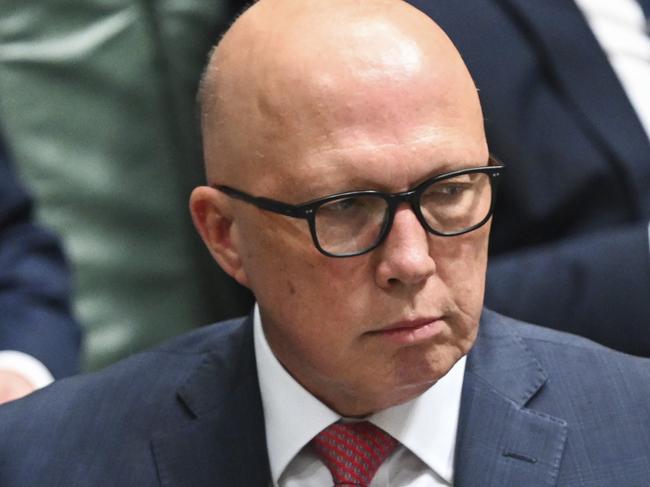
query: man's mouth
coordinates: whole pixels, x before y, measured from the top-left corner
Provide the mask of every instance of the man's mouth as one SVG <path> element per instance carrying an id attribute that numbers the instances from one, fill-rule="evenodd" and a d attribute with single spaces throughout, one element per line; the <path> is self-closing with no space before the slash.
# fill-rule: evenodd
<path id="1" fill-rule="evenodd" d="M 426 317 L 422 318 L 405 320 L 393 323 L 374 331 L 369 332 L 370 335 L 383 338 L 399 344 L 413 344 L 422 341 L 428 340 L 442 331 L 444 325 L 444 321 L 442 317 Z"/>

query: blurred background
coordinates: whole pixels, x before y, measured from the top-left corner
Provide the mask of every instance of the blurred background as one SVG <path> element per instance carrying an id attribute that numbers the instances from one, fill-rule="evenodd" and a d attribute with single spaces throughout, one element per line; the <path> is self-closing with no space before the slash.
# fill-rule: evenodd
<path id="1" fill-rule="evenodd" d="M 252 298 L 214 264 L 192 227 L 186 204 L 192 187 L 204 183 L 195 100 L 198 81 L 210 49 L 244 3 L 236 0 L 52 0 L 44 1 L 3 0 L 0 10 L 0 121 L 18 173 L 35 197 L 39 222 L 59 233 L 72 266 L 74 311 L 85 331 L 82 361 L 83 370 L 95 369 L 192 327 L 248 312 Z"/>

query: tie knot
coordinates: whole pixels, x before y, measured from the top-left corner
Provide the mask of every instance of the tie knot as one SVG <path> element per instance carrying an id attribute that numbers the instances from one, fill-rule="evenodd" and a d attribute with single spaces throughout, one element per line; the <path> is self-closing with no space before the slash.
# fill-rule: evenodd
<path id="1" fill-rule="evenodd" d="M 329 469 L 333 477 L 335 486 L 342 486 L 347 485 L 368 487 L 377 470 L 380 466 L 396 448 L 399 443 L 392 436 L 367 421 L 354 423 L 334 423 L 319 433 L 312 441 L 313 447 Z"/>

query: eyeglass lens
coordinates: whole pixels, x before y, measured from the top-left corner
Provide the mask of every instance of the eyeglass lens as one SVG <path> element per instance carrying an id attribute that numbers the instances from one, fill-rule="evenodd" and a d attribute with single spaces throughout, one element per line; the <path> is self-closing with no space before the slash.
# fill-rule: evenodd
<path id="1" fill-rule="evenodd" d="M 318 241 L 322 249 L 334 255 L 352 254 L 362 252 L 377 244 L 382 235 L 389 213 L 389 202 L 380 195 L 359 195 L 361 196 L 343 197 L 330 201 L 320 206 L 315 214 L 315 228 Z M 491 205 L 491 190 L 490 175 L 476 171 L 475 173 L 463 174 L 436 181 L 429 186 L 421 189 L 419 194 L 420 212 L 430 229 L 441 234 L 453 235 L 464 231 L 480 223 L 488 216 Z"/>
<path id="2" fill-rule="evenodd" d="M 324 250 L 336 255 L 359 252 L 373 246 L 379 237 L 385 221 L 388 215 L 388 202 L 380 196 L 366 196 L 346 197 L 331 201 L 319 207 L 315 215 L 315 222 L 316 232 L 319 243 Z"/>
<path id="3" fill-rule="evenodd" d="M 491 201 L 491 195 L 490 176 L 484 173 L 472 173 L 460 175 L 439 181 L 428 187 L 422 194 L 420 200 L 420 206 L 423 217 L 432 230 L 445 234 L 453 234 L 461 232 L 481 222 L 487 215 L 490 209 Z"/>

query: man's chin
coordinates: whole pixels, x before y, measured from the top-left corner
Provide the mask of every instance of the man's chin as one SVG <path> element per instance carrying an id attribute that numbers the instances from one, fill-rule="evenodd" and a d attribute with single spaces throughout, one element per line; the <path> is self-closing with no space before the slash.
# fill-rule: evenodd
<path id="1" fill-rule="evenodd" d="M 355 409 L 351 410 L 352 414 L 345 414 L 345 416 L 352 417 L 365 417 L 374 413 L 380 411 L 406 403 L 416 398 L 422 394 L 436 383 L 438 379 L 409 384 L 402 384 L 391 386 L 387 386 L 383 393 L 376 395 L 374 400 L 356 404 Z M 390 396 L 384 392 L 389 390 L 391 391 Z"/>

